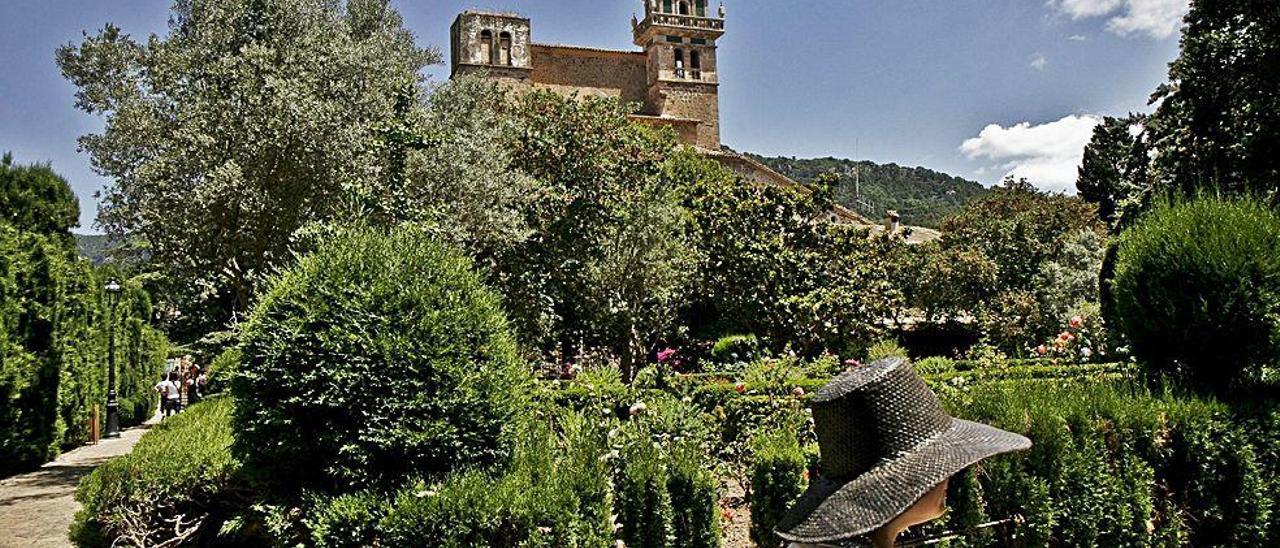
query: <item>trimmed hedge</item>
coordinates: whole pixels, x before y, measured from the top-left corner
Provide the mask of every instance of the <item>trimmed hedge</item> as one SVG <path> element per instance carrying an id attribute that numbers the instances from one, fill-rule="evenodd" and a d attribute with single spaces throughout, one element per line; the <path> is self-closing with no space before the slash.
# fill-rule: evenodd
<path id="1" fill-rule="evenodd" d="M 976 385 L 967 391 L 944 394 L 944 402 L 956 415 L 1027 435 L 1033 442 L 1032 450 L 990 459 L 951 480 L 948 521 L 929 527 L 961 532 L 960 546 L 1001 545 L 1015 534 L 1025 546 L 1274 546 L 1280 532 L 1280 491 L 1274 482 L 1280 471 L 1280 407 L 1272 403 L 1236 408 L 1192 397 L 1153 394 L 1133 384 L 1108 381 L 1058 383 L 1039 381 L 1011 381 Z M 756 468 L 765 485 L 783 485 L 782 495 L 769 496 L 759 529 L 767 527 L 778 500 L 786 500 L 787 486 L 801 484 L 803 471 L 793 449 L 780 451 L 784 457 L 758 452 Z M 973 531 L 975 524 L 1021 515 L 1022 521 L 999 537 L 990 530 Z"/>
<path id="2" fill-rule="evenodd" d="M 981 475 L 987 514 L 1002 518 L 1016 513 L 1027 517 L 1030 536 L 1054 545 L 1148 546 L 1165 544 L 1170 538 L 1199 546 L 1258 546 L 1271 544 L 1280 525 L 1280 516 L 1271 512 L 1280 496 L 1271 485 L 1280 462 L 1273 458 L 1280 449 L 1280 410 L 1273 406 L 1244 410 L 1188 397 L 1152 396 L 1143 389 L 1111 383 L 1078 384 L 1061 386 L 1039 385 L 1034 389 L 1006 384 L 984 385 L 948 402 L 960 415 L 1027 435 L 1035 443 L 1029 452 L 991 461 Z"/>
<path id="3" fill-rule="evenodd" d="M 80 546 L 155 545 L 171 541 L 183 532 L 188 544 L 216 535 L 236 498 L 229 493 L 240 464 L 230 453 L 232 402 L 227 398 L 215 397 L 195 405 L 154 427 L 141 438 L 130 454 L 116 458 L 99 467 L 82 481 L 76 493 L 76 500 L 84 506 L 77 514 L 70 533 L 71 539 Z"/>
<path id="4" fill-rule="evenodd" d="M 0 476 L 31 469 L 56 456 L 61 448 L 82 444 L 90 438 L 89 422 L 94 404 L 100 405 L 100 424 L 105 425 L 109 312 L 102 288 L 113 273 L 107 270 L 95 271 L 88 262 L 75 256 L 74 247 L 59 235 L 41 235 L 19 231 L 0 222 Z M 117 383 L 122 427 L 140 423 L 153 415 L 156 400 L 151 389 L 162 369 L 168 343 L 163 335 L 150 325 L 151 307 L 147 293 L 136 283 L 125 281 L 116 309 Z"/>
<path id="5" fill-rule="evenodd" d="M 794 432 L 789 430 L 778 430 L 762 434 L 754 442 L 754 456 L 751 467 L 749 501 L 751 509 L 750 537 L 758 546 L 770 548 L 783 546 L 783 541 L 775 534 L 774 530 L 786 511 L 805 488 L 808 460 L 799 445 Z"/>
<path id="6" fill-rule="evenodd" d="M 1259 380 L 1262 366 L 1277 366 L 1280 353 L 1280 215 L 1261 203 L 1213 198 L 1201 198 L 1185 203 L 1160 205 L 1121 237 L 1111 289 L 1116 324 L 1131 342 L 1133 354 L 1148 366 L 1190 381 L 1189 387 L 1220 392 Z"/>
<path id="7" fill-rule="evenodd" d="M 503 473 L 459 472 L 438 484 L 418 483 L 398 492 L 392 508 L 379 525 L 381 546 L 467 547 L 472 546 L 585 547 L 612 546 L 614 529 L 611 524 L 609 447 L 606 430 L 575 413 L 560 413 L 548 420 L 531 422 L 524 428 L 511 466 Z"/>
<path id="8" fill-rule="evenodd" d="M 508 427 L 525 408 L 524 386 L 531 377 L 520 362 L 497 295 L 482 284 L 467 259 L 414 230 L 357 228 L 336 236 L 272 282 L 242 329 L 240 369 L 231 386 L 237 402 L 235 451 L 263 484 L 288 497 L 309 489 L 338 493 L 374 487 L 395 488 L 409 476 L 439 477 L 456 469 L 500 463 L 508 454 Z"/>

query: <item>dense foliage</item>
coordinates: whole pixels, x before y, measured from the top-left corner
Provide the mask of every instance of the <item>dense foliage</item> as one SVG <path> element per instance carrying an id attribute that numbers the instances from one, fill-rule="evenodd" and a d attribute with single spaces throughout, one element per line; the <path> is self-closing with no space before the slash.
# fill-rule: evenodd
<path id="1" fill-rule="evenodd" d="M 1142 115 L 1132 115 L 1125 117 L 1104 117 L 1101 123 L 1094 128 L 1090 143 L 1085 149 L 1076 184 L 1080 197 L 1088 202 L 1097 204 L 1099 217 L 1115 231 L 1133 222 L 1139 213 L 1146 208 L 1152 196 L 1145 184 L 1149 179 L 1150 147 L 1142 130 L 1147 117 Z"/>
<path id="2" fill-rule="evenodd" d="M 343 491 L 368 487 L 394 487 L 410 475 L 433 477 L 461 467 L 499 463 L 507 454 L 507 431 L 523 407 L 520 386 L 526 378 L 496 294 L 481 284 L 469 261 L 416 230 L 355 228 L 334 236 L 319 249 L 274 280 L 242 329 L 240 367 L 231 387 L 236 399 L 236 454 L 266 483 L 289 495 L 303 488 Z"/>
<path id="3" fill-rule="evenodd" d="M 1112 291 L 1117 325 L 1131 341 L 1134 353 L 1146 366 L 1182 377 L 1196 387 L 1217 391 L 1259 379 L 1262 366 L 1274 366 L 1280 351 L 1280 216 L 1257 202 L 1202 198 L 1184 203 L 1160 205 L 1121 237 Z"/>
<path id="4" fill-rule="evenodd" d="M 917 246 L 906 251 L 905 272 L 923 272 L 937 277 L 905 275 L 903 283 L 912 303 L 932 319 L 973 319 L 984 340 L 1009 354 L 1024 355 L 1062 329 L 1081 304 L 1098 301 L 1098 280 L 1105 249 L 1105 231 L 1094 206 L 1074 197 L 1042 193 L 1024 181 L 1010 181 L 968 204 L 963 211 L 945 220 L 938 246 Z"/>
<path id="5" fill-rule="evenodd" d="M 891 317 L 901 302 L 888 257 L 905 243 L 896 238 L 870 235 L 865 227 L 833 223 L 826 219 L 828 208 L 816 193 L 808 194 L 774 186 L 743 184 L 730 170 L 687 150 L 674 157 L 667 168 L 674 180 L 689 182 L 683 192 L 685 205 L 694 217 L 696 245 L 702 256 L 693 289 L 683 309 L 684 322 L 694 334 L 710 340 L 734 333 L 752 333 L 762 338 L 765 345 L 779 349 L 789 345 L 815 355 L 825 350 L 840 352 L 859 349 L 884 336 L 882 319 Z"/>
<path id="6" fill-rule="evenodd" d="M 79 203 L 67 182 L 48 165 L 14 165 L 12 153 L 5 153 L 0 159 L 0 223 L 4 223 L 23 231 L 66 237 L 70 228 L 78 226 L 79 218 Z"/>
<path id="7" fill-rule="evenodd" d="M 140 42 L 111 24 L 81 43 L 60 48 L 56 58 L 66 77 L 77 87 L 77 107 L 105 118 L 105 131 L 80 138 L 97 171 L 114 181 L 104 194 L 99 222 L 110 234 L 139 247 L 161 273 L 188 329 L 207 330 L 246 310 L 257 286 L 276 267 L 291 261 L 291 235 L 308 221 L 355 215 L 379 194 L 389 160 L 375 139 L 399 114 L 395 108 L 404 86 L 417 84 L 421 68 L 440 59 L 436 52 L 419 48 L 397 13 L 381 0 L 235 0 L 211 2 L 174 2 L 168 34 Z"/>
<path id="8" fill-rule="evenodd" d="M 773 169 L 797 181 L 813 184 L 823 175 L 834 176 L 832 194 L 836 201 L 875 220 L 887 210 L 898 211 L 906 225 L 938 227 L 945 218 L 959 211 L 968 202 L 988 192 L 980 183 L 948 175 L 925 168 L 832 158 L 801 159 L 780 157 L 753 157 Z"/>
<path id="9" fill-rule="evenodd" d="M 152 311 L 149 296 L 136 281 L 128 281 L 113 308 L 102 289 L 107 279 L 120 273 L 94 270 L 88 262 L 77 257 L 68 228 L 74 221 L 75 200 L 66 182 L 44 166 L 14 166 L 9 162 L 0 167 L 7 199 L 28 211 L 11 218 L 24 224 L 12 225 L 8 219 L 0 219 L 0 475 L 34 467 L 53 457 L 61 448 L 88 441 L 94 405 L 99 406 L 99 420 L 104 421 L 108 371 L 108 341 L 113 319 L 117 346 L 117 383 L 122 425 L 138 424 L 150 416 L 156 405 L 150 388 L 159 374 L 168 348 L 164 336 L 150 326 Z"/>
<path id="10" fill-rule="evenodd" d="M 675 183 L 663 176 L 662 163 L 675 146 L 672 135 L 629 122 L 627 106 L 615 100 L 595 98 L 565 98 L 555 94 L 535 92 L 521 97 L 518 106 L 519 132 L 512 144 L 515 165 L 542 184 L 540 193 L 526 211 L 532 235 L 500 258 L 495 277 L 519 330 L 535 346 L 572 356 L 587 348 L 605 347 L 623 360 L 623 370 L 670 328 L 676 304 L 694 259 L 686 237 L 687 213 L 678 206 Z"/>
<path id="11" fill-rule="evenodd" d="M 1160 103 L 1148 124 L 1152 147 L 1158 151 L 1153 164 L 1158 180 L 1157 187 L 1189 195 L 1208 188 L 1227 194 L 1251 194 L 1275 204 L 1280 202 L 1277 186 L 1280 176 L 1280 102 L 1280 68 L 1280 14 L 1268 0 L 1197 0 L 1191 4 L 1181 39 L 1179 57 L 1169 65 L 1169 83 L 1160 87 L 1152 98 Z"/>
<path id="12" fill-rule="evenodd" d="M 82 506 L 71 529 L 71 538 L 80 546 L 151 546 L 182 541 L 192 545 L 203 538 L 205 544 L 213 538 L 236 497 L 228 491 L 241 466 L 229 451 L 233 436 L 231 420 L 233 405 L 229 398 L 214 398 L 194 406 L 156 426 L 140 439 L 130 454 L 112 460 L 99 467 L 83 480 L 75 496 Z"/>
<path id="13" fill-rule="evenodd" d="M 1192 197 L 1204 192 L 1238 196 L 1252 196 L 1275 205 L 1280 202 L 1276 184 L 1280 179 L 1280 163 L 1275 152 L 1280 146 L 1280 97 L 1275 92 L 1280 82 L 1280 16 L 1268 0 L 1199 0 L 1192 2 L 1185 21 L 1178 58 L 1169 65 L 1169 82 L 1159 87 L 1151 98 L 1156 107 L 1152 115 L 1103 120 L 1087 147 L 1078 185 L 1083 198 L 1099 204 L 1102 214 L 1122 227 L 1136 221 L 1137 215 L 1169 195 Z"/>

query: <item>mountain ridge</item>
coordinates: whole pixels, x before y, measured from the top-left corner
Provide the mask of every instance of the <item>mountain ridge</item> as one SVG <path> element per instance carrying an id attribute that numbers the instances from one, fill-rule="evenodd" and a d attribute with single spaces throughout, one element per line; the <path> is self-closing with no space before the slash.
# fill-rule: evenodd
<path id="1" fill-rule="evenodd" d="M 776 156 L 764 156 L 752 153 L 743 154 L 792 179 L 805 184 L 814 184 L 820 175 L 830 173 L 838 177 L 834 190 L 835 198 L 838 202 L 873 219 L 880 219 L 887 210 L 895 210 L 901 215 L 903 224 L 937 228 L 946 217 L 959 211 L 968 202 L 989 192 L 981 183 L 923 167 L 902 166 L 895 163 L 881 164 L 866 160 L 855 160 L 831 157 L 803 158 Z"/>

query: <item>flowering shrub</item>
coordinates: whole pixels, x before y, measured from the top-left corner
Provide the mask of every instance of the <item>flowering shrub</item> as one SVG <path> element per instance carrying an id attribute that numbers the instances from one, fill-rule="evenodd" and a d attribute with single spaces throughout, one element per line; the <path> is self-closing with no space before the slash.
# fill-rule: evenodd
<path id="1" fill-rule="evenodd" d="M 1063 330 L 1051 340 L 1032 349 L 1032 353 L 1039 357 L 1052 359 L 1053 363 L 1094 363 L 1108 359 L 1111 352 L 1108 346 L 1107 334 L 1103 328 L 1099 308 L 1096 304 L 1088 303 L 1077 308 L 1068 319 Z"/>

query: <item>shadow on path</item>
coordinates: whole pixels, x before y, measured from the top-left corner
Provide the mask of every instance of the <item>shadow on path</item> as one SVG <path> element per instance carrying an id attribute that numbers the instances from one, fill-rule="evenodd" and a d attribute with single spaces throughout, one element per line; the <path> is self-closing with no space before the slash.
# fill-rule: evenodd
<path id="1" fill-rule="evenodd" d="M 125 430 L 120 438 L 103 440 L 98 444 L 81 447 L 65 453 L 37 470 L 0 480 L 0 548 L 34 547 L 38 548 L 71 547 L 67 534 L 79 504 L 74 499 L 74 493 L 80 481 L 97 467 L 114 457 L 129 453 L 139 438 L 156 422 L 157 417 L 138 427 Z"/>

